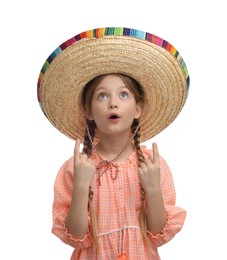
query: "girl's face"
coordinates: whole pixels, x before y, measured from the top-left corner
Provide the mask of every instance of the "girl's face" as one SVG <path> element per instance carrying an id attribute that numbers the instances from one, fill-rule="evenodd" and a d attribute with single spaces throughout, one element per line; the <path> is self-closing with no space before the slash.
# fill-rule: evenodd
<path id="1" fill-rule="evenodd" d="M 141 106 L 137 103 L 133 94 L 126 86 L 120 77 L 116 75 L 107 75 L 96 87 L 93 94 L 91 102 L 91 110 L 90 114 L 87 119 L 94 120 L 96 124 L 100 134 L 118 134 L 129 133 L 130 131 L 133 120 L 139 118 L 141 114 Z"/>

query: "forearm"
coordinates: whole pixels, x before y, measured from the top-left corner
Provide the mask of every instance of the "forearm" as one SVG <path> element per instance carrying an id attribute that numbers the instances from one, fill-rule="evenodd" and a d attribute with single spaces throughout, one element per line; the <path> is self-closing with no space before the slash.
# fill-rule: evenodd
<path id="1" fill-rule="evenodd" d="M 165 207 L 164 206 L 161 189 L 146 194 L 148 211 L 147 217 L 148 231 L 149 231 L 153 234 L 155 234 L 160 233 L 163 228 L 165 225 L 167 220 Z"/>
<path id="2" fill-rule="evenodd" d="M 65 224 L 68 231 L 68 232 L 76 238 L 83 238 L 86 234 L 88 230 L 88 217 L 87 213 L 88 209 L 88 200 L 89 188 L 79 187 L 78 188 L 75 184 L 73 191 L 70 207 L 66 220 Z"/>

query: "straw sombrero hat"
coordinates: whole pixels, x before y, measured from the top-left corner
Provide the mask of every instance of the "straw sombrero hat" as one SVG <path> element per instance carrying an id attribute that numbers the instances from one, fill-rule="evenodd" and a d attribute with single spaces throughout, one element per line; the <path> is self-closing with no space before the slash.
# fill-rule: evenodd
<path id="1" fill-rule="evenodd" d="M 48 57 L 41 70 L 38 81 L 38 100 L 44 113 L 49 120 L 56 128 L 69 137 L 73 139 L 83 139 L 86 125 L 80 102 L 81 94 L 84 87 L 89 81 L 99 75 L 113 73 L 119 73 L 127 75 L 133 78 L 140 83 L 145 93 L 146 104 L 146 109 L 140 121 L 141 133 L 141 142 L 146 141 L 160 132 L 173 122 L 181 110 L 185 103 L 188 92 L 189 84 L 189 77 L 186 65 L 178 51 L 170 44 L 166 41 L 152 34 L 133 29 L 125 28 L 116 28 L 110 27 L 90 30 L 79 34 L 75 36 L 63 43 Z"/>

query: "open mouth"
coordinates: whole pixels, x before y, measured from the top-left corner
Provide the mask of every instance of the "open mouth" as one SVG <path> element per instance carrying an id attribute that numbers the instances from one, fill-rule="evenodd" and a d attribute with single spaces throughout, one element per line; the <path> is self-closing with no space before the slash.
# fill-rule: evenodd
<path id="1" fill-rule="evenodd" d="M 109 119 L 115 119 L 120 118 L 118 116 L 114 115 L 109 117 L 111 118 Z"/>
<path id="2" fill-rule="evenodd" d="M 115 120 L 121 118 L 116 114 L 113 114 L 109 115 L 108 119 Z"/>

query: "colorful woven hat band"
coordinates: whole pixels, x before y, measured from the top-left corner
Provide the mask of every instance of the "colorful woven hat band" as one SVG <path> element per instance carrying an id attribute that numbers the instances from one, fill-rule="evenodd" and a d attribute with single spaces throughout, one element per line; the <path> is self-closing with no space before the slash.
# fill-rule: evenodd
<path id="1" fill-rule="evenodd" d="M 38 80 L 38 100 L 44 113 L 53 125 L 64 134 L 73 139 L 83 138 L 85 127 L 84 119 L 79 105 L 81 93 L 87 82 L 99 75 L 113 73 L 119 73 L 127 75 L 134 78 L 140 83 L 144 90 L 146 97 L 148 108 L 141 122 L 141 135 L 142 141 L 146 141 L 167 127 L 177 116 L 181 110 L 186 100 L 190 81 L 187 68 L 183 59 L 175 47 L 166 41 L 152 34 L 138 30 L 126 28 L 117 28 L 111 27 L 90 30 L 79 34 L 64 42 L 56 49 L 51 54 L 45 62 L 41 70 Z"/>
<path id="2" fill-rule="evenodd" d="M 190 83 L 188 71 L 185 63 L 183 59 L 179 53 L 174 46 L 173 46 L 165 40 L 159 37 L 149 33 L 134 29 L 126 28 L 109 27 L 105 28 L 100 28 L 87 31 L 81 33 L 75 36 L 61 44 L 58 48 L 53 51 L 44 64 L 41 70 L 40 75 L 38 81 L 38 88 L 39 90 L 40 82 L 46 70 L 51 63 L 58 54 L 71 45 L 80 40 L 86 38 L 97 38 L 110 35 L 123 36 L 130 36 L 138 38 L 149 41 L 150 42 L 167 50 L 174 55 L 181 65 L 186 77 L 188 86 L 188 88 Z"/>

